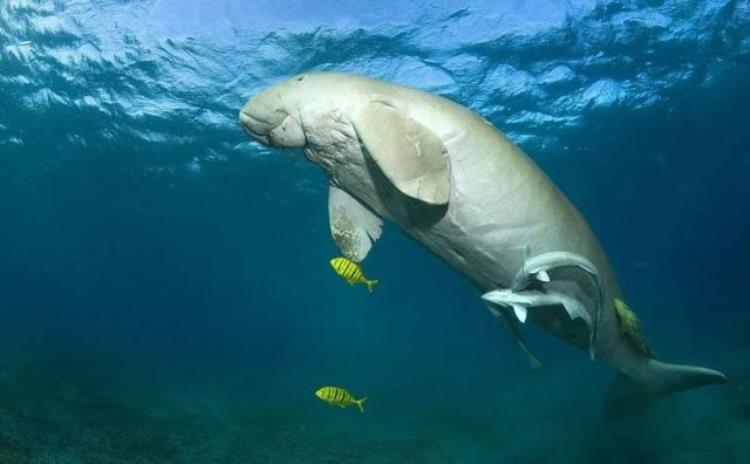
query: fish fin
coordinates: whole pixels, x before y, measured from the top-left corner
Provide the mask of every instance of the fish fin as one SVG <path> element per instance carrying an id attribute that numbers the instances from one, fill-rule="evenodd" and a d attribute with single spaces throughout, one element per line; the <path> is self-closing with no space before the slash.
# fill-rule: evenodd
<path id="1" fill-rule="evenodd" d="M 361 413 L 364 413 L 364 409 L 363 404 L 367 399 L 367 397 L 364 397 L 358 400 L 354 400 L 354 402 L 358 407 Z"/>
<path id="2" fill-rule="evenodd" d="M 543 368 L 543 364 L 533 355 L 525 343 L 524 339 L 518 338 L 517 341 L 522 350 L 526 356 L 529 364 L 529 368 L 532 370 L 538 370 Z"/>
<path id="3" fill-rule="evenodd" d="M 511 316 L 506 309 L 501 309 L 499 306 L 486 302 L 485 305 L 493 316 L 498 320 L 499 320 L 502 326 L 509 331 L 518 344 L 528 360 L 530 368 L 535 370 L 543 367 L 542 363 L 536 358 L 528 347 L 521 333 L 520 333 L 517 321 L 513 320 Z"/>
<path id="4" fill-rule="evenodd" d="M 521 323 L 525 323 L 527 316 L 527 308 L 521 305 L 517 304 L 513 304 L 512 307 L 516 316 Z"/>
<path id="5" fill-rule="evenodd" d="M 331 236 L 343 255 L 356 262 L 360 262 L 365 259 L 371 248 L 373 243 L 381 237 L 383 223 L 381 219 L 356 199 L 343 190 L 331 185 L 329 189 L 328 211 Z"/>
<path id="6" fill-rule="evenodd" d="M 375 286 L 379 284 L 379 280 L 375 279 L 373 280 L 368 280 L 365 282 L 367 286 L 369 294 L 372 294 Z"/>
<path id="7" fill-rule="evenodd" d="M 523 323 L 525 322 L 527 315 L 527 308 L 515 302 L 511 299 L 513 293 L 507 290 L 493 290 L 482 295 L 482 299 L 490 303 L 507 307 L 508 305 L 512 308 L 518 320 Z"/>
<path id="8" fill-rule="evenodd" d="M 529 353 L 528 352 L 527 357 L 527 358 L 529 362 L 529 368 L 533 370 L 538 370 L 543 369 L 543 365 L 533 354 Z"/>
<path id="9" fill-rule="evenodd" d="M 536 277 L 537 279 L 542 282 L 550 282 L 551 280 L 549 274 L 544 270 L 537 272 Z"/>

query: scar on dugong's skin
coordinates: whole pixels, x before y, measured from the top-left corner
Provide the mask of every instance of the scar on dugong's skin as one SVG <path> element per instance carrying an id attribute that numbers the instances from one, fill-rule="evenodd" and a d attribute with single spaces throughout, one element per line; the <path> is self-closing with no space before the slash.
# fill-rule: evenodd
<path id="1" fill-rule="evenodd" d="M 619 329 L 613 301 L 624 299 L 609 260 L 585 220 L 567 198 L 527 156 L 488 121 L 459 104 L 425 92 L 356 75 L 333 73 L 310 73 L 289 78 L 258 93 L 241 110 L 239 118 L 245 132 L 265 145 L 303 149 L 308 159 L 323 169 L 330 182 L 329 212 L 334 240 L 345 255 L 361 262 L 380 235 L 382 218 L 389 220 L 473 283 L 491 309 L 511 330 L 534 364 L 534 359 L 520 336 L 520 322 L 528 319 L 573 345 L 582 347 L 619 370 L 618 384 L 611 390 L 620 404 L 726 381 L 724 374 L 705 368 L 664 363 L 642 353 Z"/>

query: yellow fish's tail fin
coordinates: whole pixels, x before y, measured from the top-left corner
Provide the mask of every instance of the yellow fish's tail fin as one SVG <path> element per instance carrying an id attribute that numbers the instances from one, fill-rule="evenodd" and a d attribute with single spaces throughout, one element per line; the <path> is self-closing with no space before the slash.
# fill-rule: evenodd
<path id="1" fill-rule="evenodd" d="M 368 280 L 364 283 L 366 283 L 368 290 L 369 293 L 372 294 L 375 286 L 379 284 L 379 280 Z"/>
<path id="2" fill-rule="evenodd" d="M 355 399 L 354 402 L 358 407 L 361 413 L 364 413 L 364 409 L 363 404 L 367 399 L 367 397 L 364 397 L 358 400 Z"/>

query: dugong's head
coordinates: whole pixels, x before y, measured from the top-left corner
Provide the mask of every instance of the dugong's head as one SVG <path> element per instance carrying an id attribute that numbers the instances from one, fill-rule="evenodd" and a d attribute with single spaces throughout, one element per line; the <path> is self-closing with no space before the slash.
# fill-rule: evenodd
<path id="1" fill-rule="evenodd" d="M 250 99 L 241 110 L 239 115 L 240 123 L 247 134 L 264 144 L 277 147 L 298 148 L 304 147 L 306 143 L 305 129 L 302 118 L 316 103 L 320 103 L 321 97 L 326 95 L 325 89 L 327 85 L 325 77 L 312 74 L 302 74 L 276 84 L 265 89 Z"/>
<path id="2" fill-rule="evenodd" d="M 341 185 L 351 192 L 360 189 L 363 180 L 382 186 L 381 177 L 385 177 L 395 189 L 408 197 L 429 205 L 447 205 L 450 192 L 450 172 L 446 148 L 440 138 L 428 127 L 413 118 L 406 109 L 409 99 L 399 87 L 360 76 L 337 73 L 310 73 L 296 76 L 266 88 L 250 99 L 240 111 L 239 120 L 245 132 L 260 142 L 274 147 L 303 148 L 308 159 L 320 166 L 334 179 L 356 181 L 359 185 Z M 415 90 L 410 93 L 412 97 L 418 96 Z"/>

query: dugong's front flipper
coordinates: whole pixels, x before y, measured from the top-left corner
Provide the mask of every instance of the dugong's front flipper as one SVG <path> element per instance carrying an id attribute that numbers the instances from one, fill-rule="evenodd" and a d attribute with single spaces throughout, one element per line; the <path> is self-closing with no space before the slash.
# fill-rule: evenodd
<path id="1" fill-rule="evenodd" d="M 354 126 L 365 150 L 374 161 L 388 180 L 403 194 L 412 199 L 431 205 L 448 205 L 451 189 L 451 180 L 450 165 L 447 155 L 447 149 L 437 134 L 408 115 L 383 101 L 372 101 L 366 105 L 355 118 Z"/>
<path id="2" fill-rule="evenodd" d="M 532 369 L 539 369 L 543 367 L 542 363 L 534 356 L 528 347 L 518 327 L 518 323 L 503 308 L 486 301 L 486 305 L 491 314 L 496 317 L 506 329 L 510 331 L 512 335 L 524 353 Z"/>
<path id="3" fill-rule="evenodd" d="M 361 262 L 367 255 L 374 241 L 380 238 L 382 231 L 382 220 L 345 191 L 331 185 L 329 191 L 329 201 L 328 205 L 331 236 L 344 255 L 356 262 Z"/>

